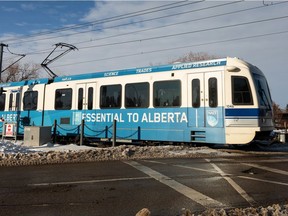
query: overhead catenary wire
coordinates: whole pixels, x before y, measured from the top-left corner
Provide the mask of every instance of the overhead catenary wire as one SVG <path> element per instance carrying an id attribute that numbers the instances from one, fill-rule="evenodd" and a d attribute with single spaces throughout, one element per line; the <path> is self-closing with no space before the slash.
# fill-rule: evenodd
<path id="1" fill-rule="evenodd" d="M 95 39 L 93 40 L 78 42 L 74 44 L 80 44 L 89 42 L 102 40 L 112 38 L 133 34 L 143 32 L 154 30 L 159 30 L 160 28 L 164 28 L 173 26 L 180 25 L 192 22 L 219 17 L 228 15 L 233 14 L 244 12 L 248 11 L 263 8 L 268 6 L 264 6 L 262 5 L 260 6 L 253 7 L 251 8 L 243 9 L 235 11 L 224 13 L 213 15 L 195 19 L 183 21 L 165 25 L 149 28 L 135 31 L 109 36 L 104 37 Z M 223 4 L 214 6 L 190 11 L 188 12 L 194 12 L 206 9 L 214 8 L 224 6 L 231 4 L 233 4 L 243 2 L 243 1 L 237 1 L 233 2 L 225 3 Z M 280 2 L 273 4 L 275 5 L 284 3 L 288 3 L 288 1 L 286 2 Z M 177 14 L 172 14 L 175 15 L 180 15 L 181 13 Z M 146 20 L 145 20 L 143 21 L 148 21 Z M 115 26 L 113 27 L 118 27 L 116 26 Z"/>
<path id="2" fill-rule="evenodd" d="M 165 38 L 170 37 L 181 36 L 181 35 L 198 33 L 207 31 L 216 30 L 234 27 L 245 25 L 258 23 L 287 18 L 288 16 L 283 16 L 285 17 L 279 17 L 267 19 L 248 22 L 215 27 L 211 28 L 198 30 L 179 33 L 167 35 L 168 34 L 153 37 L 138 39 L 110 43 L 94 45 L 86 46 L 79 47 L 79 49 L 87 49 L 91 48 L 109 46 L 125 44 L 153 40 Z M 265 6 L 261 5 L 256 7 L 245 9 L 241 9 L 236 11 L 219 14 L 204 17 L 190 20 L 188 21 L 180 22 L 172 24 L 165 25 L 162 27 L 167 27 L 184 23 L 198 21 L 211 18 L 233 14 L 261 8 L 266 7 L 268 6 Z M 160 27 L 150 28 L 151 29 L 146 29 L 135 31 L 128 33 L 123 33 L 123 35 L 134 34 L 138 32 L 142 32 L 161 28 L 161 25 Z M 48 52 L 51 49 L 45 49 L 47 50 L 42 50 L 40 51 L 27 53 L 27 55 L 36 55 Z M 119 33 L 118 35 L 112 36 L 110 37 L 115 37 L 120 36 Z M 74 44 L 80 44 L 83 42 L 78 42 Z M 101 37 L 100 40 L 102 39 Z"/>
<path id="3" fill-rule="evenodd" d="M 167 37 L 173 37 L 188 34 L 198 33 L 207 31 L 224 29 L 239 26 L 244 26 L 249 24 L 265 22 L 269 21 L 283 19 L 288 17 L 286 16 L 282 17 L 276 17 L 269 19 L 265 19 L 243 23 L 240 23 L 227 26 L 220 26 L 208 29 L 203 29 L 192 32 L 181 32 L 177 33 L 177 35 L 173 34 L 161 36 L 146 38 L 141 39 L 137 40 L 127 41 L 123 41 L 116 44 L 111 43 L 105 44 L 100 44 L 93 46 L 79 47 L 79 49 L 87 49 L 97 47 L 107 46 L 118 45 L 136 42 L 142 41 L 146 41 L 160 39 Z M 140 53 L 141 55 L 156 52 L 161 52 L 176 49 L 182 49 L 179 47 L 175 48 L 171 47 L 173 48 L 158 49 L 153 51 L 143 52 Z M 127 55 L 118 56 L 114 57 L 108 57 L 104 59 L 96 60 L 91 60 L 94 61 L 106 60 L 110 59 L 121 58 L 135 55 L 135 54 L 131 55 L 127 54 Z M 224 14 L 213 15 L 208 17 L 201 18 L 195 19 L 193 20 L 204 19 L 213 18 L 213 16 L 223 16 L 227 14 L 235 13 L 235 11 L 233 12 L 228 12 Z M 32 53 L 27 53 L 27 55 L 39 54 L 41 52 L 30 52 Z M 252 10 L 252 7 L 247 9 L 243 9 L 238 11 L 243 11 Z M 276 33 L 271 33 L 270 35 L 282 34 L 284 33 L 274 32 Z M 263 7 L 268 7 L 261 5 L 263 6 L 254 7 L 253 9 L 257 9 Z M 228 39 L 226 42 L 232 41 L 238 39 Z M 170 25 L 171 26 L 176 25 L 176 23 L 172 24 L 168 24 L 167 27 Z M 246 37 L 238 40 L 248 39 L 250 37 Z M 68 65 L 79 64 L 76 62 L 72 64 L 65 64 Z M 41 53 L 45 53 L 48 52 L 43 50 Z M 216 42 L 219 43 L 224 43 L 225 41 L 224 42 L 220 41 Z M 268 36 L 270 36 L 268 34 L 261 37 Z M 129 34 L 135 34 L 135 30 L 134 32 Z M 281 3 L 288 3 L 286 2 L 278 2 Z M 191 46 L 201 46 L 196 44 L 196 45 Z M 187 49 L 187 46 L 182 47 Z M 145 29 L 138 31 L 145 31 Z M 56 66 L 52 66 L 54 67 L 58 67 L 57 64 Z M 203 46 L 206 44 L 200 44 Z M 276 5 L 276 3 L 272 5 Z M 86 61 L 84 62 L 88 62 L 90 61 Z M 152 28 L 149 29 L 153 30 Z M 261 36 L 256 36 L 259 37 Z"/>
<path id="4" fill-rule="evenodd" d="M 28 37 L 29 38 L 38 36 L 51 34 L 64 31 L 72 30 L 98 24 L 103 24 L 109 22 L 118 21 L 123 19 L 132 18 L 136 16 L 149 14 L 175 8 L 180 7 L 186 6 L 191 4 L 195 4 L 200 3 L 205 1 L 203 0 L 202 0 L 190 2 L 188 0 L 184 0 L 186 1 L 183 1 L 171 3 L 164 5 L 150 8 L 138 11 L 120 15 L 112 17 L 105 18 L 101 20 L 93 21 L 81 24 L 74 25 L 72 26 L 55 29 L 50 31 L 46 31 L 28 35 L 23 36 L 19 36 L 15 38 L 9 39 L 4 40 L 4 42 L 19 40 L 24 38 L 24 39 Z M 186 3 L 185 4 L 178 5 L 174 5 L 181 3 Z M 162 7 L 168 7 L 166 8 L 158 9 Z M 151 10 L 153 11 L 148 11 Z"/>
<path id="5" fill-rule="evenodd" d="M 197 12 L 210 9 L 214 9 L 218 7 L 221 7 L 233 4 L 244 2 L 241 0 L 239 1 L 228 2 L 217 5 L 196 9 L 191 10 L 183 12 L 179 12 L 172 14 L 156 17 L 143 20 L 135 21 L 122 24 L 115 25 L 107 27 L 101 28 L 101 30 L 115 29 L 116 28 L 132 25 L 138 24 L 142 24 L 144 23 L 166 18 L 170 18 L 176 16 Z M 45 40 L 58 38 L 62 37 L 69 36 L 77 35 L 96 31 L 98 30 L 91 29 L 83 31 L 70 33 L 69 34 L 59 35 L 48 37 L 41 38 L 28 40 L 24 41 L 25 43 L 29 42 L 40 41 Z M 126 35 L 136 33 L 134 32 L 130 32 L 132 33 L 119 34 L 106 37 L 93 40 L 89 40 L 75 43 L 73 44 L 78 44 L 100 40 Z M 159 27 L 151 28 L 151 31 L 152 30 L 158 28 L 163 28 L 166 26 L 161 26 Z M 150 29 L 146 29 L 148 30 L 141 30 L 137 32 L 142 32 L 150 30 Z M 19 42 L 15 42 L 17 43 L 11 43 L 14 44 L 19 44 Z M 266 7 L 262 5 L 258 8 L 262 7 Z M 198 19 L 201 20 L 201 19 L 202 18 Z M 176 25 L 178 24 L 173 24 Z"/>
<path id="6" fill-rule="evenodd" d="M 183 46 L 173 47 L 161 49 L 151 50 L 152 51 L 141 52 L 129 54 L 121 55 L 110 57 L 98 59 L 83 61 L 79 62 L 75 62 L 66 64 L 52 66 L 55 68 L 58 67 L 63 67 L 78 64 L 82 64 L 91 62 L 95 62 L 109 60 L 122 58 L 134 56 L 139 55 L 149 54 L 153 53 L 169 51 L 174 50 L 185 49 L 193 47 L 205 46 L 208 45 L 224 43 L 236 41 L 249 39 L 263 37 L 271 36 L 275 35 L 286 34 L 288 33 L 288 31 L 282 31 L 280 32 L 275 32 L 263 34 L 255 35 L 248 36 L 235 38 L 222 40 L 215 41 L 204 43 L 194 44 L 190 44 Z"/>
<path id="7" fill-rule="evenodd" d="M 287 19 L 288 18 L 288 14 L 287 16 L 276 17 L 265 19 L 247 22 L 240 23 L 228 25 L 220 26 L 206 29 L 202 29 L 198 30 L 184 32 L 171 34 L 167 34 L 158 36 L 145 38 L 130 40 L 118 42 L 109 43 L 96 45 L 90 46 L 79 47 L 79 49 L 88 49 L 98 47 L 102 47 L 116 45 L 121 45 L 129 43 L 141 42 L 146 41 L 171 37 L 180 36 L 190 34 L 198 33 L 202 32 L 211 31 L 229 28 L 242 26 L 271 21 L 283 19 Z"/>

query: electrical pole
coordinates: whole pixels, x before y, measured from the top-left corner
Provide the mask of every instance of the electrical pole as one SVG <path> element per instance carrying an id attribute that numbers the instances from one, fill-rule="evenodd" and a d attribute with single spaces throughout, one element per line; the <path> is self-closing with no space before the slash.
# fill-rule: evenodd
<path id="1" fill-rule="evenodd" d="M 8 45 L 1 43 L 0 46 L 0 83 L 1 81 L 2 68 L 3 54 L 3 47 L 8 47 Z"/>

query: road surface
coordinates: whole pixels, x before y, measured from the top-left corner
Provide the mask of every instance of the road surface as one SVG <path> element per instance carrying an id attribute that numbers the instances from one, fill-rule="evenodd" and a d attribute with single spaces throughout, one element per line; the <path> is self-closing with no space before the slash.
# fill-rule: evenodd
<path id="1" fill-rule="evenodd" d="M 275 155 L 266 153 L 262 155 L 246 154 L 242 156 L 209 158 L 173 159 L 164 159 L 112 161 L 88 163 L 9 167 L 0 167 L 0 215 L 50 215 L 70 216 L 75 215 L 116 215 L 125 216 L 134 215 L 140 210 L 145 207 L 149 209 L 153 215 L 179 215 L 182 208 L 190 209 L 194 213 L 198 213 L 210 208 L 243 208 L 253 206 L 264 206 L 287 201 L 288 197 L 288 155 Z"/>

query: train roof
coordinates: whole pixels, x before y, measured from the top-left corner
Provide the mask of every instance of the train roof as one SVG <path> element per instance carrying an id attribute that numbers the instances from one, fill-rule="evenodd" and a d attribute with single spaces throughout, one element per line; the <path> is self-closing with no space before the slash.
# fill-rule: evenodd
<path id="1" fill-rule="evenodd" d="M 57 77 L 54 80 L 54 82 L 59 82 L 77 80 L 85 79 L 98 78 L 111 77 L 129 75 L 143 74 L 148 73 L 163 72 L 179 70 L 191 69 L 200 68 L 211 67 L 224 66 L 227 64 L 227 60 L 228 59 L 224 58 L 223 59 L 219 59 L 204 61 L 195 62 L 183 63 L 169 64 L 171 65 L 154 66 L 144 67 L 129 69 L 119 70 L 100 72 L 89 73 L 87 74 L 76 75 Z"/>
<path id="2" fill-rule="evenodd" d="M 1 83 L 0 82 L 0 87 L 6 87 L 21 86 L 30 85 L 41 84 L 45 84 L 49 83 L 49 78 L 40 78 L 42 79 L 32 80 L 26 80 L 18 82 Z"/>
<path id="3" fill-rule="evenodd" d="M 29 80 L 17 82 L 4 83 L 0 83 L 0 87 L 6 87 L 21 86 L 39 84 L 45 84 L 53 82 L 62 82 L 67 81 L 80 80 L 96 78 L 100 78 L 120 76 L 129 75 L 143 74 L 159 72 L 163 72 L 180 70 L 200 68 L 216 67 L 221 66 L 226 66 L 229 60 L 238 61 L 238 63 L 243 64 L 248 66 L 248 63 L 240 60 L 236 58 L 230 58 L 225 58 L 210 60 L 194 62 L 184 63 L 178 63 L 166 65 L 158 66 L 154 66 L 142 67 L 130 69 L 117 70 L 101 72 L 96 72 L 84 74 L 65 76 L 56 77 L 52 80 L 48 78 L 43 78 L 35 80 Z"/>

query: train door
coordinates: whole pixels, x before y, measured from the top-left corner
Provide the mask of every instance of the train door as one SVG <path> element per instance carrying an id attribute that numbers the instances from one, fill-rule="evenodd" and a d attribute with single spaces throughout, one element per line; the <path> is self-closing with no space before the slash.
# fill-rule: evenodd
<path id="1" fill-rule="evenodd" d="M 191 74 L 188 75 L 188 116 L 189 126 L 198 128 L 203 127 L 223 127 L 223 87 L 222 83 L 221 72 L 217 71 L 218 72 L 211 72 Z"/>
<path id="2" fill-rule="evenodd" d="M 84 83 L 82 84 L 77 84 L 77 88 L 76 101 L 77 110 L 81 110 L 85 112 L 88 110 L 93 110 L 91 109 L 95 108 L 95 97 L 96 83 Z"/>
<path id="3" fill-rule="evenodd" d="M 224 110 L 223 109 L 223 92 L 222 75 L 221 71 L 218 71 L 214 72 L 204 73 L 205 91 L 205 126 L 211 128 L 216 128 L 223 127 L 224 123 L 223 114 Z"/>
<path id="4" fill-rule="evenodd" d="M 204 127 L 205 125 L 204 112 L 205 114 L 204 95 L 204 74 L 202 73 L 198 73 L 194 74 L 189 74 L 188 77 L 188 124 L 189 126 L 198 128 L 199 127 Z"/>
<path id="5" fill-rule="evenodd" d="M 8 111 L 9 111 L 6 117 L 5 116 L 5 121 L 10 122 L 17 122 L 19 117 L 20 107 L 20 90 L 18 89 L 13 89 L 15 90 L 10 90 L 7 95 L 8 95 L 9 99 L 8 100 Z"/>

